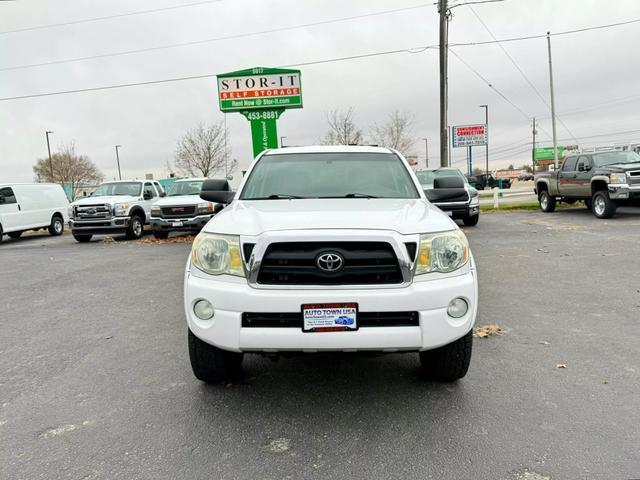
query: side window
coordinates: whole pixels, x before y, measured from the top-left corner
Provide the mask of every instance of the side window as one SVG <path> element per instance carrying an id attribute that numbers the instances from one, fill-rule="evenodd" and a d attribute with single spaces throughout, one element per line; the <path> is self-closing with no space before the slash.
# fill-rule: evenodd
<path id="1" fill-rule="evenodd" d="M 158 194 L 160 194 L 164 191 L 161 185 L 157 182 L 153 182 L 155 187 Z"/>
<path id="2" fill-rule="evenodd" d="M 145 196 L 149 196 L 151 198 L 155 198 L 157 195 L 151 183 L 145 183 L 144 186 L 144 194 Z"/>
<path id="3" fill-rule="evenodd" d="M 576 171 L 576 167 L 577 157 L 567 157 L 564 162 L 562 167 L 562 171 L 569 172 L 571 172 Z"/>
<path id="4" fill-rule="evenodd" d="M 0 204 L 15 204 L 16 202 L 16 198 L 12 189 L 13 188 L 7 187 L 3 187 L 5 188 L 0 188 Z"/>
<path id="5" fill-rule="evenodd" d="M 586 171 L 591 166 L 591 162 L 588 156 L 580 156 L 578 159 L 576 167 L 577 172 L 578 171 Z"/>

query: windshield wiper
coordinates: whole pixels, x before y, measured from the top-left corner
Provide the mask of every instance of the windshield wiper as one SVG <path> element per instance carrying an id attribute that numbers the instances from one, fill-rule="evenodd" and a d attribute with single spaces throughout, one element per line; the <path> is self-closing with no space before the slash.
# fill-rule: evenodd
<path id="1" fill-rule="evenodd" d="M 285 194 L 272 194 L 266 197 L 259 197 L 247 198 L 244 200 L 261 200 L 282 199 L 300 199 L 309 198 L 307 197 L 300 196 Z"/>
<path id="2" fill-rule="evenodd" d="M 345 195 L 344 194 L 344 198 L 379 198 L 376 196 L 367 194 L 359 193 L 349 193 Z"/>

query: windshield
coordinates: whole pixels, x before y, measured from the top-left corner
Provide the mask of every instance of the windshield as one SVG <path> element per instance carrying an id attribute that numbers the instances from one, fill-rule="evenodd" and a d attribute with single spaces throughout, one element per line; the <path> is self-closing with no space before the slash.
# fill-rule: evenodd
<path id="1" fill-rule="evenodd" d="M 115 183 L 105 183 L 100 185 L 96 190 L 92 196 L 94 197 L 99 196 L 139 196 L 141 192 L 141 188 L 142 184 L 139 182 L 119 182 Z"/>
<path id="2" fill-rule="evenodd" d="M 421 185 L 432 185 L 434 182 L 434 178 L 439 177 L 445 177 L 458 176 L 464 179 L 464 177 L 459 170 L 451 168 L 440 168 L 442 169 L 429 170 L 425 170 L 416 172 L 416 175 Z"/>
<path id="3" fill-rule="evenodd" d="M 640 163 L 640 156 L 636 152 L 630 151 L 617 151 L 615 152 L 609 152 L 597 153 L 592 156 L 595 166 L 601 166 L 615 164 Z"/>
<path id="4" fill-rule="evenodd" d="M 264 155 L 253 169 L 239 198 L 246 200 L 298 198 L 420 198 L 408 171 L 398 156 L 391 153 L 300 153 L 290 154 Z"/>
<path id="5" fill-rule="evenodd" d="M 196 180 L 192 181 L 178 181 L 173 184 L 169 188 L 167 195 L 169 196 L 188 195 L 199 195 L 201 191 L 203 180 Z"/>

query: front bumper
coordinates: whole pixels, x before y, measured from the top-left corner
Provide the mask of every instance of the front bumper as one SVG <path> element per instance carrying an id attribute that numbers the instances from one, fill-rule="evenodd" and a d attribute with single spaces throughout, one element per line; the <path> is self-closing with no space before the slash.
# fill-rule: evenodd
<path id="1" fill-rule="evenodd" d="M 150 222 L 152 230 L 159 231 L 187 231 L 196 232 L 201 230 L 214 215 L 212 213 L 207 215 L 202 215 L 189 218 L 166 219 L 158 217 L 151 217 Z"/>
<path id="2" fill-rule="evenodd" d="M 130 219 L 129 217 L 112 217 L 108 219 L 98 220 L 87 220 L 69 219 L 70 230 L 89 234 L 112 234 L 126 231 L 129 225 Z"/>
<path id="3" fill-rule="evenodd" d="M 434 205 L 441 209 L 444 212 L 454 219 L 463 219 L 469 217 L 474 216 L 479 214 L 479 204 L 461 203 L 463 204 L 453 203 L 434 203 Z"/>
<path id="4" fill-rule="evenodd" d="M 463 274 L 452 276 L 435 276 L 430 279 L 421 279 L 401 288 L 337 289 L 260 289 L 250 287 L 245 278 L 225 276 L 219 277 L 206 276 L 187 263 L 184 287 L 185 311 L 189 329 L 200 339 L 225 350 L 245 352 L 267 352 L 290 351 L 314 352 L 321 351 L 380 351 L 384 352 L 429 350 L 451 343 L 470 331 L 476 320 L 478 293 L 477 273 L 473 258 Z M 242 312 L 299 312 L 303 303 L 334 303 L 358 302 L 360 312 L 418 311 L 419 315 L 419 326 L 360 327 L 358 331 L 307 333 L 298 328 L 243 328 L 241 322 Z M 193 314 L 193 305 L 200 299 L 206 299 L 214 305 L 215 315 L 211 320 L 202 321 Z M 446 310 L 450 300 L 462 296 L 470 306 L 466 315 L 458 319 L 448 316 Z"/>
<path id="5" fill-rule="evenodd" d="M 640 185 L 618 184 L 609 184 L 608 187 L 609 197 L 613 200 L 640 199 Z"/>

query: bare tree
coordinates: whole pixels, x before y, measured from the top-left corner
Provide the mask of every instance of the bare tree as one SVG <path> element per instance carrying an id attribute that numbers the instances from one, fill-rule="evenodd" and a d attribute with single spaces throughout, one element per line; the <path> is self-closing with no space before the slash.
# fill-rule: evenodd
<path id="1" fill-rule="evenodd" d="M 372 143 L 397 150 L 406 157 L 414 154 L 413 149 L 415 141 L 412 135 L 413 117 L 410 115 L 397 110 L 390 114 L 386 123 L 382 125 L 374 125 L 371 129 L 370 135 Z"/>
<path id="2" fill-rule="evenodd" d="M 354 113 L 353 107 L 349 107 L 345 113 L 340 110 L 330 111 L 327 115 L 327 119 L 329 126 L 329 130 L 321 142 L 326 145 L 357 145 L 363 142 L 363 138 L 362 131 L 356 126 L 353 119 Z"/>
<path id="3" fill-rule="evenodd" d="M 53 153 L 50 162 L 48 158 L 37 159 L 36 165 L 32 166 L 36 182 L 46 182 L 66 184 L 70 187 L 71 191 L 72 201 L 76 198 L 80 187 L 84 185 L 92 185 L 102 182 L 103 176 L 97 168 L 87 156 L 76 154 L 75 144 L 72 142 L 60 147 L 58 152 Z"/>
<path id="4" fill-rule="evenodd" d="M 191 176 L 209 177 L 219 173 L 226 175 L 230 174 L 237 166 L 237 161 L 229 157 L 230 150 L 226 147 L 226 134 L 223 122 L 207 125 L 201 124 L 186 133 L 178 142 L 175 157 L 175 164 L 178 169 Z"/>

